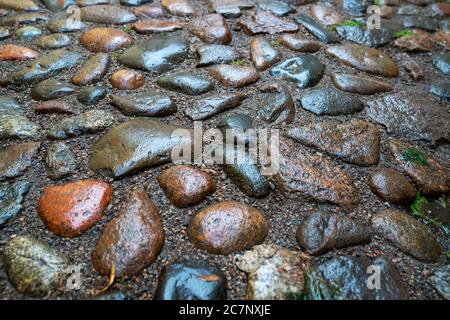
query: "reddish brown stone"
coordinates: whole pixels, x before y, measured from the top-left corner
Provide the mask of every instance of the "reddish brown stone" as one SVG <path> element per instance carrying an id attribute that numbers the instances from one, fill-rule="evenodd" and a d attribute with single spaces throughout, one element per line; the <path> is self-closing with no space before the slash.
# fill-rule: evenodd
<path id="1" fill-rule="evenodd" d="M 232 39 L 232 35 L 224 18 L 219 14 L 209 14 L 192 20 L 188 27 L 189 31 L 206 43 L 225 44 L 229 44 Z"/>
<path id="2" fill-rule="evenodd" d="M 111 52 L 128 46 L 133 43 L 133 39 L 125 32 L 117 29 L 111 28 L 105 28 L 95 28 L 84 32 L 80 39 L 81 44 L 87 49 L 93 52 Z"/>
<path id="3" fill-rule="evenodd" d="M 406 177 L 399 172 L 393 169 L 389 168 L 380 168 L 375 171 L 371 176 L 369 183 L 371 190 L 378 196 L 385 201 L 396 203 L 410 203 L 414 199 L 416 194 L 416 190 L 412 184 L 406 179 Z"/>
<path id="4" fill-rule="evenodd" d="M 446 50 L 450 50 L 450 33 L 443 31 L 442 31 L 435 33 L 433 36 L 433 41 L 437 44 L 441 46 Z"/>
<path id="5" fill-rule="evenodd" d="M 431 34 L 418 30 L 413 30 L 413 34 L 410 36 L 406 36 L 395 39 L 394 45 L 400 48 L 404 49 L 408 51 L 431 51 L 433 48 L 434 42 L 433 42 Z"/>
<path id="6" fill-rule="evenodd" d="M 199 203 L 209 195 L 215 191 L 215 184 L 211 176 L 204 172 L 191 166 L 181 165 L 177 166 L 173 166 L 163 171 L 157 178 L 158 183 L 164 191 L 169 200 L 178 207 L 187 207 Z"/>
<path id="7" fill-rule="evenodd" d="M 209 69 L 209 74 L 216 79 L 222 83 L 223 85 L 237 88 L 246 86 L 254 83 L 259 80 L 259 75 L 256 69 L 250 66 L 228 65 L 223 64 L 214 66 Z"/>
<path id="8" fill-rule="evenodd" d="M 186 0 L 162 0 L 161 4 L 164 9 L 168 10 L 171 14 L 179 16 L 189 16 L 194 14 L 194 10 L 191 4 Z"/>
<path id="9" fill-rule="evenodd" d="M 346 92 L 354 93 L 364 95 L 372 95 L 381 92 L 387 92 L 392 91 L 392 87 L 389 83 L 381 81 L 376 80 L 372 78 L 360 76 L 350 74 L 336 73 L 331 74 L 331 79 L 334 85 L 339 89 Z"/>
<path id="10" fill-rule="evenodd" d="M 424 70 L 422 66 L 419 63 L 412 59 L 412 57 L 405 53 L 403 53 L 398 61 L 402 61 L 402 63 L 404 67 L 409 74 L 412 79 L 416 80 L 420 80 L 424 78 Z"/>
<path id="11" fill-rule="evenodd" d="M 144 76 L 140 73 L 134 70 L 122 69 L 112 74 L 110 80 L 111 85 L 115 88 L 121 90 L 133 90 L 138 88 L 143 85 L 145 80 Z"/>
<path id="12" fill-rule="evenodd" d="M 398 76 L 398 70 L 394 61 L 385 53 L 379 50 L 355 44 L 349 44 L 347 45 L 340 45 L 332 46 L 327 49 L 327 53 L 339 59 L 342 63 L 363 71 L 374 74 L 390 77 L 394 77 Z"/>
<path id="13" fill-rule="evenodd" d="M 38 213 L 41 218 L 50 231 L 57 235 L 65 237 L 75 237 L 80 235 L 101 219 L 103 212 L 109 204 L 112 194 L 112 187 L 105 182 L 89 180 L 81 180 L 76 182 L 63 185 L 54 185 L 45 188 L 40 198 L 38 206 Z"/>
<path id="14" fill-rule="evenodd" d="M 298 31 L 299 27 L 296 23 L 287 22 L 279 18 L 269 11 L 259 10 L 254 10 L 247 13 L 236 23 L 243 28 L 243 31 L 249 35 L 253 35 L 263 33 L 269 33 L 269 34 L 285 32 L 293 32 Z"/>
<path id="15" fill-rule="evenodd" d="M 146 20 L 137 22 L 133 24 L 133 28 L 136 32 L 141 33 L 152 33 L 165 32 L 169 32 L 181 29 L 183 29 L 183 23 L 178 21 L 160 20 L 153 19 L 151 20 Z"/>
<path id="16" fill-rule="evenodd" d="M 331 7 L 320 5 L 313 5 L 310 10 L 311 16 L 320 23 L 324 25 L 334 25 L 340 23 L 344 21 L 344 18 L 338 11 Z"/>
<path id="17" fill-rule="evenodd" d="M 162 16 L 163 15 L 163 11 L 160 7 L 156 7 L 151 5 L 141 5 L 143 6 L 136 7 L 133 9 L 133 13 L 137 16 L 147 17 L 152 18 L 157 18 Z"/>
<path id="18" fill-rule="evenodd" d="M 348 207 L 358 204 L 361 200 L 357 190 L 354 185 L 351 177 L 340 167 L 323 155 L 317 155 L 299 144 L 287 139 L 280 139 L 280 159 L 278 172 L 272 176 L 272 180 L 277 186 L 283 195 L 291 199 L 301 200 L 307 197 L 315 200 L 319 202 L 329 202 L 343 206 Z"/>
<path id="19" fill-rule="evenodd" d="M 268 225 L 266 219 L 259 210 L 246 204 L 233 201 L 224 201 L 205 208 L 197 212 L 190 222 L 188 229 L 188 236 L 195 247 L 205 250 L 213 254 L 221 254 L 226 255 L 235 252 L 244 250 L 262 242 L 268 234 Z"/>
<path id="20" fill-rule="evenodd" d="M 280 54 L 278 50 L 272 47 L 270 42 L 268 42 L 264 37 L 258 37 L 251 40 L 250 45 L 250 57 L 253 64 L 257 70 L 261 71 L 266 69 L 274 64 L 280 60 Z"/>
<path id="21" fill-rule="evenodd" d="M 102 275 L 109 276 L 114 264 L 116 277 L 130 276 L 135 275 L 154 262 L 164 245 L 164 231 L 155 205 L 142 188 L 134 191 L 127 197 L 127 201 L 116 217 L 107 224 L 102 233 L 98 241 L 92 254 L 92 262 L 95 269 Z"/>
<path id="22" fill-rule="evenodd" d="M 48 100 L 50 101 L 46 101 L 39 104 L 35 107 L 35 111 L 38 113 L 53 113 L 66 114 L 70 114 L 74 113 L 72 106 L 67 103 L 63 101 L 57 100 Z"/>
<path id="23" fill-rule="evenodd" d="M 302 52 L 306 52 L 310 53 L 318 51 L 323 45 L 318 41 L 306 39 L 300 34 L 296 33 L 297 34 L 292 34 L 286 33 L 288 34 L 283 34 L 278 38 L 278 42 L 282 45 L 292 50 Z"/>
<path id="24" fill-rule="evenodd" d="M 389 148 L 395 159 L 404 169 L 409 176 L 413 179 L 421 193 L 427 195 L 436 195 L 445 194 L 450 191 L 450 172 L 440 163 L 430 155 L 414 146 L 392 138 L 389 142 Z M 426 158 L 426 165 L 423 165 L 416 163 L 409 162 L 404 159 L 404 153 L 408 150 L 415 150 L 422 153 Z"/>
<path id="25" fill-rule="evenodd" d="M 23 61 L 33 59 L 37 57 L 39 53 L 34 50 L 24 47 L 8 44 L 7 44 L 5 45 L 0 46 L 0 61 L 10 60 Z"/>

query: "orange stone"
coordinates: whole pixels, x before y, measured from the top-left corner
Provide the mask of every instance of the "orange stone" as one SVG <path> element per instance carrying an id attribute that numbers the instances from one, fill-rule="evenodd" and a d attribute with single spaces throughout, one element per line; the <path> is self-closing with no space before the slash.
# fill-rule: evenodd
<path id="1" fill-rule="evenodd" d="M 57 235 L 65 237 L 75 237 L 80 235 L 100 220 L 104 211 L 108 205 L 111 199 L 113 190 L 111 186 L 105 182 L 90 180 L 82 180 L 75 182 L 62 185 L 54 185 L 45 188 L 40 198 L 38 206 L 38 214 L 48 229 Z"/>
<path id="2" fill-rule="evenodd" d="M 117 29 L 111 28 L 94 28 L 83 33 L 80 39 L 81 44 L 87 49 L 93 52 L 110 52 L 129 46 L 133 41 L 130 35 L 123 31 Z"/>
<path id="3" fill-rule="evenodd" d="M 33 59 L 37 57 L 39 53 L 34 50 L 24 47 L 15 45 L 7 44 L 8 45 L 4 45 L 0 46 L 0 61 L 11 60 L 23 61 Z"/>
<path id="4" fill-rule="evenodd" d="M 133 70 L 123 69 L 118 71 L 111 75 L 110 82 L 113 87 L 120 90 L 133 90 L 138 88 L 143 85 L 145 80 L 144 76 L 140 73 Z"/>

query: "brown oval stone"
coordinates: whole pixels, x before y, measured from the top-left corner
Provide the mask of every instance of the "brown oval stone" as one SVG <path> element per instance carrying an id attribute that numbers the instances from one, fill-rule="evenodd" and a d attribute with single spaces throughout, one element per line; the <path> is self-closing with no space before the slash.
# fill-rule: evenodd
<path id="1" fill-rule="evenodd" d="M 206 43 L 225 44 L 229 44 L 232 39 L 232 35 L 225 20 L 222 15 L 218 14 L 209 14 L 196 19 L 192 20 L 188 27 L 189 31 Z"/>
<path id="2" fill-rule="evenodd" d="M 279 51 L 272 47 L 271 43 L 262 37 L 258 37 L 251 40 L 250 45 L 250 57 L 252 62 L 257 69 L 261 71 L 266 69 L 274 64 L 279 61 L 280 57 Z"/>
<path id="3" fill-rule="evenodd" d="M 0 61 L 13 60 L 19 61 L 23 61 L 32 59 L 36 58 L 39 54 L 34 50 L 24 47 L 15 45 L 8 44 L 0 46 Z"/>
<path id="4" fill-rule="evenodd" d="M 115 268 L 115 273 L 116 277 L 131 276 L 138 273 L 155 261 L 164 244 L 164 231 L 155 205 L 142 188 L 129 193 L 128 200 L 115 218 L 107 224 L 100 237 L 92 254 L 92 262 L 95 269 L 102 275 L 110 275 L 113 264 Z"/>
<path id="5" fill-rule="evenodd" d="M 98 53 L 88 59 L 74 75 L 71 80 L 73 84 L 80 85 L 85 85 L 97 82 L 101 80 L 107 72 L 110 65 L 110 56 L 106 53 Z"/>
<path id="6" fill-rule="evenodd" d="M 104 211 L 110 202 L 113 190 L 111 186 L 105 182 L 90 180 L 81 180 L 79 181 L 62 185 L 54 185 L 45 188 L 39 200 L 38 209 L 38 213 L 44 223 L 54 234 L 65 237 L 75 237 L 80 235 L 100 220 Z"/>
<path id="7" fill-rule="evenodd" d="M 330 47 L 327 49 L 327 53 L 339 59 L 342 63 L 363 71 L 374 74 L 390 77 L 394 77 L 398 76 L 398 70 L 394 61 L 385 53 L 379 50 L 355 44 L 349 44 L 347 45 L 339 45 Z"/>
<path id="8" fill-rule="evenodd" d="M 441 246 L 436 240 L 435 236 L 428 230 L 426 226 L 411 216 L 401 211 L 394 209 L 386 209 L 373 216 L 371 220 L 371 226 L 373 231 L 387 240 L 391 242 L 402 251 L 409 254 L 418 259 L 427 262 L 434 262 L 438 260 L 442 250 Z"/>
<path id="9" fill-rule="evenodd" d="M 376 80 L 371 78 L 349 74 L 333 73 L 331 75 L 331 79 L 334 85 L 339 89 L 346 92 L 354 93 L 364 95 L 372 95 L 381 92 L 387 92 L 392 91 L 392 86 L 388 83 Z"/>
<path id="10" fill-rule="evenodd" d="M 133 40 L 130 35 L 123 31 L 117 29 L 111 28 L 104 28 L 95 28 L 84 32 L 80 39 L 81 44 L 87 49 L 93 52 L 111 52 L 128 46 L 132 44 Z"/>
<path id="11" fill-rule="evenodd" d="M 320 5 L 312 5 L 310 9 L 311 16 L 315 19 L 320 23 L 324 25 L 333 25 L 338 24 L 344 21 L 344 17 L 338 11 L 331 7 Z"/>
<path id="12" fill-rule="evenodd" d="M 345 215 L 338 215 L 331 212 L 317 211 L 308 214 L 305 220 L 299 226 L 297 230 L 296 237 L 299 244 L 310 254 L 317 255 L 335 248 L 342 248 L 370 242 L 370 231 L 368 227 Z"/>
<path id="13" fill-rule="evenodd" d="M 406 177 L 399 172 L 393 169 L 389 168 L 382 168 L 377 170 L 371 175 L 369 183 L 371 190 L 378 196 L 385 201 L 396 203 L 410 203 L 414 199 L 416 194 L 416 190 L 412 184 L 406 179 Z"/>
<path id="14" fill-rule="evenodd" d="M 300 34 L 296 33 L 297 34 L 291 34 L 287 33 L 282 35 L 278 38 L 278 42 L 282 45 L 290 49 L 295 51 L 312 53 L 318 51 L 323 45 L 318 41 L 306 39 Z"/>
<path id="15" fill-rule="evenodd" d="M 160 20 L 154 19 L 146 20 L 137 22 L 133 24 L 133 28 L 136 32 L 141 33 L 150 33 L 167 32 L 171 32 L 176 30 L 183 29 L 183 23 L 178 21 Z"/>
<path id="16" fill-rule="evenodd" d="M 133 90 L 138 88 L 143 85 L 145 80 L 144 76 L 140 73 L 133 70 L 123 69 L 116 72 L 111 75 L 110 82 L 113 87 L 117 89 L 124 90 Z"/>
<path id="17" fill-rule="evenodd" d="M 171 14 L 179 16 L 186 16 L 193 15 L 195 11 L 194 10 L 191 4 L 186 0 L 162 0 L 161 4 L 163 8 L 170 12 Z"/>
<path id="18" fill-rule="evenodd" d="M 257 71 L 254 67 L 249 66 L 229 65 L 221 64 L 211 67 L 209 70 L 209 74 L 214 78 L 222 83 L 223 85 L 238 88 L 246 86 L 254 83 L 259 80 L 259 75 Z"/>
<path id="19" fill-rule="evenodd" d="M 215 184 L 210 175 L 198 169 L 191 166 L 181 165 L 173 166 L 161 172 L 161 174 L 156 178 L 159 184 L 164 191 L 169 200 L 178 207 L 187 207 L 201 202 L 202 200 L 215 191 Z"/>
<path id="20" fill-rule="evenodd" d="M 152 18 L 157 18 L 162 16 L 163 12 L 162 8 L 151 5 L 144 5 L 137 7 L 133 8 L 133 12 L 136 16 L 140 16 Z"/>
<path id="21" fill-rule="evenodd" d="M 65 102 L 60 100 L 50 100 L 41 103 L 35 107 L 35 111 L 38 113 L 50 113 L 69 114 L 73 114 L 74 112 L 72 106 Z"/>
<path id="22" fill-rule="evenodd" d="M 240 203 L 235 201 L 224 201 L 205 208 L 197 212 L 190 222 L 188 229 L 188 236 L 195 247 L 205 250 L 213 254 L 221 254 L 226 255 L 235 252 L 244 250 L 262 242 L 268 234 L 268 225 L 266 219 L 259 210 L 244 203 Z"/>

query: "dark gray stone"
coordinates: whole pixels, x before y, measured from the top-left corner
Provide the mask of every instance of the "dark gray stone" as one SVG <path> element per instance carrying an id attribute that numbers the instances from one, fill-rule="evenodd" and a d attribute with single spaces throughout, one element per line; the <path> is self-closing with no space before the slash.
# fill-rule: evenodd
<path id="1" fill-rule="evenodd" d="M 85 133 L 94 133 L 105 129 L 110 126 L 114 123 L 114 117 L 112 113 L 108 111 L 94 109 L 69 118 L 66 118 L 55 124 L 52 129 L 47 132 L 47 136 L 52 139 L 66 139 L 71 137 L 78 136 Z"/>
<path id="2" fill-rule="evenodd" d="M 234 47 L 225 45 L 211 44 L 199 47 L 196 51 L 200 59 L 196 67 L 203 67 L 215 64 L 225 64 L 237 60 L 240 56 Z"/>
<path id="3" fill-rule="evenodd" d="M 108 92 L 106 88 L 100 87 L 88 87 L 81 89 L 77 97 L 77 100 L 83 104 L 88 106 L 97 104 L 99 102 L 106 96 Z"/>
<path id="4" fill-rule="evenodd" d="M 154 300 L 226 300 L 227 296 L 226 281 L 225 275 L 219 270 L 206 264 L 190 261 L 171 264 L 163 270 L 159 278 L 157 287 L 154 296 Z"/>
<path id="5" fill-rule="evenodd" d="M 326 43 L 336 43 L 340 42 L 339 38 L 336 33 L 327 30 L 324 26 L 320 24 L 310 17 L 305 15 L 299 15 L 294 18 L 296 22 L 301 24 L 309 31 L 320 41 Z"/>
<path id="6" fill-rule="evenodd" d="M 217 114 L 225 111 L 231 109 L 238 107 L 246 97 L 244 94 L 225 93 L 223 94 L 210 94 L 196 101 L 193 105 L 186 108 L 184 112 L 186 116 L 195 121 L 207 119 Z"/>
<path id="7" fill-rule="evenodd" d="M 212 82 L 200 76 L 195 75 L 189 72 L 179 72 L 177 73 L 169 74 L 162 77 L 158 79 L 157 84 L 162 87 L 166 89 L 179 92 L 190 95 L 199 95 L 206 92 L 212 90 L 214 86 Z"/>
<path id="8" fill-rule="evenodd" d="M 362 110 L 364 106 L 360 99 L 349 94 L 330 88 L 316 88 L 318 89 L 313 89 L 302 95 L 298 100 L 301 107 L 319 116 L 322 115 L 336 116 L 353 114 Z"/>
<path id="9" fill-rule="evenodd" d="M 30 83 L 44 80 L 56 74 L 65 69 L 71 68 L 77 65 L 80 61 L 82 56 L 79 53 L 68 51 L 64 49 L 60 49 L 49 52 L 51 53 L 41 56 L 28 62 L 26 66 L 18 70 L 7 75 L 4 78 L 0 79 L 0 84 L 17 84 Z"/>
<path id="10" fill-rule="evenodd" d="M 119 57 L 118 61 L 122 64 L 131 68 L 139 69 L 161 73 L 173 69 L 186 59 L 189 54 L 189 43 L 184 39 L 178 36 L 172 36 L 160 35 L 143 41 L 139 44 L 133 46 L 128 49 Z"/>
<path id="11" fill-rule="evenodd" d="M 73 94 L 75 91 L 75 87 L 67 83 L 61 82 L 57 80 L 52 79 L 48 79 L 41 82 L 34 87 L 31 91 L 31 97 L 35 100 L 51 100 Z"/>
<path id="12" fill-rule="evenodd" d="M 325 67 L 317 58 L 311 55 L 305 54 L 299 56 L 288 59 L 272 68 L 270 72 L 272 76 L 278 77 L 297 84 L 301 89 L 314 86 L 319 83 L 324 73 Z"/>
<path id="13" fill-rule="evenodd" d="M 19 214 L 23 208 L 23 204 L 25 197 L 29 190 L 31 185 L 29 181 L 19 181 L 8 184 L 0 185 L 0 229 L 9 221 Z"/>
<path id="14" fill-rule="evenodd" d="M 52 179 L 57 180 L 70 175 L 75 172 L 76 168 L 75 158 L 73 154 L 68 145 L 63 142 L 55 142 L 48 148 L 47 153 L 45 160 L 48 174 Z"/>
<path id="15" fill-rule="evenodd" d="M 111 103 L 116 107 L 121 110 L 122 113 L 129 116 L 133 115 L 136 116 L 141 116 L 162 117 L 167 116 L 176 112 L 177 108 L 171 97 L 163 93 L 156 91 L 149 91 L 136 95 L 113 95 Z"/>
<path id="16" fill-rule="evenodd" d="M 317 267 L 318 274 L 333 288 L 333 299 L 344 300 L 405 300 L 409 298 L 402 282 L 402 279 L 395 266 L 391 261 L 384 257 L 380 257 L 372 261 L 364 257 L 339 256 L 326 261 Z M 380 271 L 380 276 L 382 280 L 380 282 L 381 287 L 379 290 L 369 289 L 368 285 L 369 277 L 373 274 L 374 270 Z M 373 270 L 368 274 L 368 269 L 372 264 Z"/>

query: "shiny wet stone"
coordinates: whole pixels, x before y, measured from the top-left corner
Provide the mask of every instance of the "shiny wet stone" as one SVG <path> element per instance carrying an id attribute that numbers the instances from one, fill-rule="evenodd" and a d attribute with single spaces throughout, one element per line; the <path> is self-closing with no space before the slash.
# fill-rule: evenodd
<path id="1" fill-rule="evenodd" d="M 179 73 L 170 74 L 162 77 L 158 79 L 157 84 L 163 88 L 170 90 L 179 92 L 190 95 L 199 95 L 206 92 L 212 90 L 214 86 L 212 82 L 200 76 L 195 75 L 189 72 L 177 72 Z"/>
<path id="2" fill-rule="evenodd" d="M 51 100 L 66 96 L 75 93 L 75 87 L 71 84 L 52 79 L 48 79 L 41 82 L 36 85 L 31 91 L 31 97 L 36 100 Z"/>
<path id="3" fill-rule="evenodd" d="M 0 229 L 4 227 L 8 222 L 13 219 L 20 214 L 23 208 L 23 203 L 28 192 L 31 186 L 30 182 L 25 180 L 15 182 L 2 184 L 0 187 Z"/>
<path id="4" fill-rule="evenodd" d="M 288 59 L 272 68 L 270 72 L 272 76 L 278 77 L 298 85 L 298 87 L 303 88 L 314 86 L 319 83 L 323 75 L 325 67 L 315 56 L 304 54 L 306 55 L 300 55 L 296 57 Z"/>
<path id="5" fill-rule="evenodd" d="M 17 291 L 28 296 L 42 298 L 52 293 L 62 286 L 69 275 L 69 259 L 56 249 L 39 240 L 27 235 L 23 235 L 14 238 L 7 242 L 3 249 L 3 261 L 5 270 L 10 281 Z"/>
<path id="6" fill-rule="evenodd" d="M 184 262 L 175 262 L 166 267 L 159 276 L 158 285 L 155 291 L 154 300 L 221 300 L 226 299 L 227 295 L 226 285 L 227 281 L 225 275 L 219 270 L 204 263 L 193 261 L 188 261 Z"/>
<path id="7" fill-rule="evenodd" d="M 118 61 L 127 67 L 149 71 L 154 71 L 160 73 L 173 69 L 186 59 L 189 55 L 189 49 L 188 42 L 184 39 L 178 36 L 171 36 L 161 35 L 144 41 L 128 49 L 119 57 Z"/>
<path id="8" fill-rule="evenodd" d="M 105 98 L 108 92 L 107 89 L 100 87 L 87 87 L 80 90 L 77 96 L 77 100 L 83 104 L 89 106 L 94 105 L 101 101 L 104 97 Z"/>
<path id="9" fill-rule="evenodd" d="M 156 91 L 149 91 L 134 95 L 112 95 L 111 99 L 111 103 L 121 111 L 125 115 L 161 117 L 170 115 L 177 111 L 177 106 L 169 95 Z"/>

